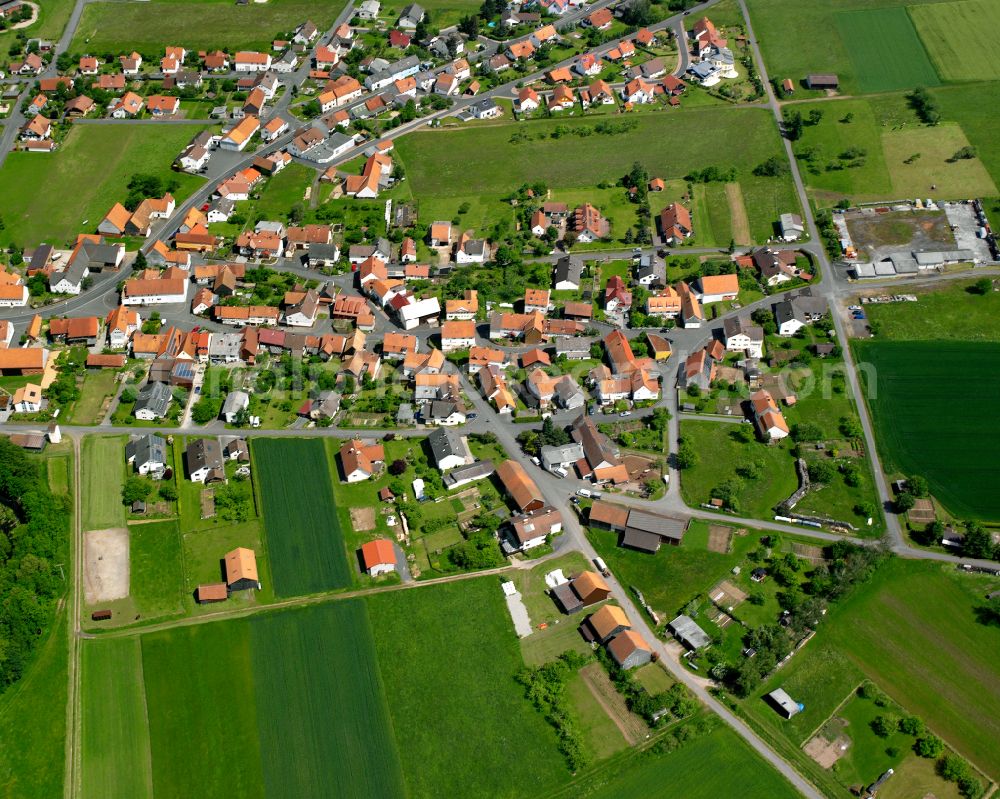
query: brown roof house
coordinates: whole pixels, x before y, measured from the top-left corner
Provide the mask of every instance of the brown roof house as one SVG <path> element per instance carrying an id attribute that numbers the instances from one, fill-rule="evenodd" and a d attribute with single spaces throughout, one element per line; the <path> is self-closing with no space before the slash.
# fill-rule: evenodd
<path id="1" fill-rule="evenodd" d="M 610 588 L 599 572 L 591 571 L 584 571 L 568 582 L 557 586 L 552 589 L 552 596 L 565 613 L 574 613 L 608 598 L 611 592 Z"/>
<path id="2" fill-rule="evenodd" d="M 603 606 L 588 617 L 587 621 L 590 631 L 597 642 L 605 644 L 617 635 L 632 628 L 625 612 L 618 606 L 609 604 Z"/>
<path id="3" fill-rule="evenodd" d="M 523 513 L 537 510 L 543 507 L 545 503 L 539 488 L 527 473 L 521 464 L 513 460 L 506 460 L 497 467 L 496 472 L 506 492 L 518 509 Z"/>
<path id="4" fill-rule="evenodd" d="M 628 630 L 614 637 L 607 646 L 608 651 L 619 667 L 626 670 L 649 663 L 652 659 L 652 651 L 648 643 L 636 631 Z"/>
<path id="5" fill-rule="evenodd" d="M 345 442 L 339 453 L 345 481 L 349 483 L 358 482 L 368 479 L 377 472 L 379 464 L 384 463 L 385 456 L 383 446 L 372 442 L 366 442 L 359 439 L 353 439 Z"/>
<path id="6" fill-rule="evenodd" d="M 509 555 L 516 551 L 525 551 L 544 544 L 548 536 L 560 533 L 562 529 L 562 516 L 558 510 L 550 506 L 544 506 L 536 510 L 515 516 L 511 519 L 508 540 L 503 541 L 503 548 Z"/>
<path id="7" fill-rule="evenodd" d="M 225 559 L 226 582 L 229 590 L 234 591 L 252 589 L 260 589 L 261 585 L 259 581 L 255 552 L 251 549 L 239 547 L 226 554 Z"/>

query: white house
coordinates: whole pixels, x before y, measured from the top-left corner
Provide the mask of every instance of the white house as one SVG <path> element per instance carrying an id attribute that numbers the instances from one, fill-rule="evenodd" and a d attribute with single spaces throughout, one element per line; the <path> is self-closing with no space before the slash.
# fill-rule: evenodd
<path id="1" fill-rule="evenodd" d="M 468 349 L 475 345 L 476 337 L 475 320 L 450 320 L 444 322 L 441 327 L 441 335 L 442 351 L 446 353 L 458 350 Z"/>
<path id="2" fill-rule="evenodd" d="M 745 352 L 751 357 L 760 359 L 763 354 L 764 332 L 761 327 L 750 323 L 747 319 L 729 316 L 724 319 L 723 330 L 726 349 L 730 352 Z"/>
<path id="3" fill-rule="evenodd" d="M 241 411 L 246 410 L 249 406 L 249 395 L 243 391 L 238 390 L 236 391 L 231 391 L 226 397 L 222 407 L 221 414 L 224 421 L 228 424 L 233 424 Z"/>
<path id="4" fill-rule="evenodd" d="M 126 306 L 183 303 L 187 302 L 189 281 L 179 278 L 171 278 L 158 280 L 138 279 L 127 280 L 122 290 L 121 304 Z"/>

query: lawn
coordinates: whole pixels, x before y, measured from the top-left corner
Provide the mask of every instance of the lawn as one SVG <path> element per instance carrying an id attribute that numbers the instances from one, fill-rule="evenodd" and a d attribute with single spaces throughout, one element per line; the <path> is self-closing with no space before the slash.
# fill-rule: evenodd
<path id="1" fill-rule="evenodd" d="M 182 542 L 185 585 L 182 594 L 189 609 L 203 608 L 210 611 L 211 607 L 194 605 L 193 595 L 197 586 L 204 583 L 217 582 L 222 578 L 222 567 L 220 562 L 226 553 L 237 547 L 246 547 L 255 550 L 258 571 L 262 584 L 262 590 L 247 593 L 246 597 L 230 596 L 229 603 L 241 600 L 259 602 L 272 601 L 274 596 L 273 582 L 270 575 L 269 559 L 263 547 L 259 520 L 251 520 L 245 522 L 186 532 L 182 535 Z"/>
<path id="2" fill-rule="evenodd" d="M 262 504 L 264 525 L 276 596 L 290 596 L 346 587 L 352 580 L 329 476 L 326 452 L 323 442 L 317 439 L 255 439 L 252 444 L 254 470 Z"/>
<path id="3" fill-rule="evenodd" d="M 865 311 L 876 334 L 876 340 L 909 341 L 982 341 L 1000 342 L 1000 325 L 996 324 L 1000 316 L 1000 292 L 990 292 L 980 296 L 969 292 L 972 282 L 952 281 L 942 287 L 917 293 L 918 302 L 912 302 L 867 305 Z"/>
<path id="4" fill-rule="evenodd" d="M 89 425 L 100 424 L 104 417 L 104 400 L 113 395 L 116 387 L 115 379 L 118 373 L 111 369 L 99 369 L 95 371 L 88 371 L 83 380 L 80 399 L 77 400 L 70 414 L 69 421 L 73 424 Z"/>
<path id="5" fill-rule="evenodd" d="M 737 494 L 738 510 L 741 515 L 769 519 L 773 517 L 773 508 L 797 489 L 798 482 L 791 453 L 791 442 L 787 439 L 778 445 L 768 446 L 755 440 L 744 442 L 736 437 L 743 432 L 740 426 L 731 423 L 683 420 L 681 424 L 680 437 L 691 443 L 700 456 L 696 464 L 681 474 L 681 488 L 686 504 L 694 506 L 708 502 L 713 489 L 729 478 L 736 476 L 736 469 L 743 462 L 751 458 L 763 462 L 766 479 L 741 480 L 741 487 Z"/>
<path id="6" fill-rule="evenodd" d="M 0 695 L 0 788 L 0 797 L 57 797 L 63 794 L 65 750 L 67 689 L 67 613 L 57 614 L 48 638 L 37 650 L 34 661 L 29 665 L 20 681 Z"/>
<path id="7" fill-rule="evenodd" d="M 368 598 L 376 650 L 404 772 L 406 794 L 414 799 L 446 796 L 508 798 L 523 796 L 527 785 L 533 794 L 552 790 L 568 776 L 562 756 L 557 752 L 555 734 L 529 702 L 514 677 L 523 666 L 510 618 L 496 577 L 485 577 L 457 583 L 375 595 Z"/>
<path id="8" fill-rule="evenodd" d="M 421 218 L 451 219 L 461 202 L 470 195 L 481 198 L 479 203 L 500 209 L 499 199 L 521 183 L 541 181 L 556 192 L 566 189 L 582 190 L 604 181 L 617 182 L 638 159 L 650 173 L 671 181 L 709 165 L 736 167 L 754 239 L 762 242 L 773 234 L 773 224 L 780 213 L 798 208 L 791 179 L 754 177 L 751 169 L 771 156 L 784 156 L 772 119 L 761 109 L 735 108 L 703 108 L 660 114 L 635 115 L 633 130 L 612 134 L 574 135 L 572 130 L 593 130 L 595 122 L 587 119 L 537 120 L 472 128 L 418 132 L 399 141 L 395 153 L 406 164 L 410 192 L 421 200 Z M 721 138 L 732 144 L 721 151 L 715 144 Z M 480 217 L 475 208 L 468 213 L 469 221 Z M 704 130 L 711 129 L 715 135 L 706 138 Z M 672 147 L 663 148 L 662 141 L 671 141 Z"/>
<path id="9" fill-rule="evenodd" d="M 281 34 L 288 34 L 305 20 L 312 20 L 321 32 L 329 28 L 341 7 L 336 4 L 320 4 L 306 0 L 272 0 L 265 4 L 235 5 L 227 0 L 212 0 L 197 2 L 189 0 L 157 0 L 149 3 L 131 3 L 97 2 L 86 7 L 70 47 L 71 52 L 123 52 L 135 49 L 148 57 L 162 55 L 164 42 L 173 42 L 192 50 L 220 48 L 231 52 L 242 49 L 270 50 L 270 43 Z"/>
<path id="10" fill-rule="evenodd" d="M 70 493 L 70 474 L 72 462 L 69 454 L 59 455 L 48 452 L 46 459 L 46 463 L 49 485 L 53 493 L 57 495 L 66 495 Z"/>
<path id="11" fill-rule="evenodd" d="M 1000 431 L 995 422 L 996 398 L 1000 389 L 1000 344 L 950 341 L 897 342 L 879 340 L 854 343 L 865 382 L 867 399 L 875 424 L 877 440 L 885 471 L 925 476 L 933 494 L 953 515 L 993 521 L 1000 520 L 1000 493 L 995 490 L 1000 468 L 995 455 L 1000 447 Z"/>
<path id="12" fill-rule="evenodd" d="M 629 744 L 608 713 L 598 701 L 587 683 L 580 674 L 576 672 L 567 684 L 566 691 L 570 706 L 574 713 L 576 722 L 587 748 L 592 754 L 593 760 L 602 760 L 627 748 Z"/>
<path id="13" fill-rule="evenodd" d="M 81 490 L 83 505 L 83 527 L 84 531 L 125 526 L 126 508 L 122 503 L 121 492 L 125 477 L 124 446 L 127 440 L 127 436 L 88 436 L 83 439 L 81 472 L 82 482 Z"/>
<path id="14" fill-rule="evenodd" d="M 286 219 L 293 205 L 298 203 L 308 208 L 308 200 L 304 199 L 305 190 L 317 180 L 317 172 L 300 164 L 293 163 L 267 181 L 259 199 L 253 202 L 253 212 L 265 219 Z"/>
<path id="15" fill-rule="evenodd" d="M 753 534 L 733 538 L 732 552 L 728 554 L 711 552 L 706 548 L 707 527 L 703 521 L 692 525 L 692 529 L 680 546 L 664 546 L 655 554 L 651 555 L 618 546 L 618 534 L 592 527 L 587 530 L 589 539 L 622 585 L 637 586 L 657 613 L 671 617 L 691 600 L 707 591 L 713 584 L 727 575 L 757 543 L 759 535 Z M 705 534 L 700 537 L 694 534 L 699 527 Z"/>
<path id="16" fill-rule="evenodd" d="M 184 569 L 180 534 L 177 521 L 165 521 L 129 525 L 130 549 L 130 598 L 133 602 L 137 613 L 144 619 L 181 614 L 183 608 L 181 602 Z"/>
<path id="17" fill-rule="evenodd" d="M 936 734 L 996 780 L 1000 757 L 1000 695 L 994 690 L 1000 679 L 1000 664 L 995 655 L 1000 649 L 1000 627 L 978 624 L 975 612 L 985 593 L 1000 587 L 996 579 L 960 574 L 950 565 L 896 559 L 883 568 L 876 579 L 835 607 L 810 644 L 809 662 L 821 656 L 823 647 L 835 648 L 909 712 L 919 715 Z M 790 680 L 808 661 L 804 659 L 790 663 L 774 683 Z"/>
<path id="18" fill-rule="evenodd" d="M 885 7 L 839 13 L 835 17 L 840 38 L 849 45 L 849 53 L 858 78 L 859 87 L 862 92 L 881 92 L 939 84 L 938 75 L 931 63 L 905 7 Z"/>
<path id="19" fill-rule="evenodd" d="M 457 24 L 463 16 L 478 12 L 481 5 L 475 0 L 429 0 L 420 4 L 428 14 L 429 21 L 433 23 L 433 27 L 441 29 Z M 394 25 L 400 12 L 406 3 L 384 3 L 379 16 L 390 24 Z"/>
<path id="20" fill-rule="evenodd" d="M 82 670 L 81 779 L 84 795 L 99 795 L 108 799 L 129 799 L 153 796 L 153 791 L 146 704 L 143 685 L 143 668 L 140 638 L 135 637 L 82 642 Z"/>
<path id="21" fill-rule="evenodd" d="M 204 124 L 155 126 L 73 126 L 59 150 L 41 159 L 30 153 L 14 152 L 9 155 L 0 173 L 0 214 L 5 224 L 0 239 L 4 245 L 14 242 L 21 246 L 32 246 L 44 241 L 60 246 L 72 242 L 79 232 L 91 233 L 114 203 L 125 199 L 128 180 L 135 174 L 154 174 L 166 180 L 176 180 L 181 184 L 174 194 L 179 203 L 203 183 L 201 178 L 171 171 L 171 163 Z M 130 9 L 149 9 L 149 3 L 130 4 L 108 3 L 115 16 L 127 14 Z M 59 191 L 22 191 L 23 186 L 58 186 Z"/>
<path id="22" fill-rule="evenodd" d="M 775 771 L 755 754 L 744 741 L 728 728 L 721 725 L 667 755 L 657 755 L 652 752 L 616 762 L 608 769 L 602 769 L 589 778 L 581 780 L 560 794 L 585 799 L 617 799 L 628 796 L 682 796 L 688 799 L 712 799 L 730 796 L 763 797 L 778 799 L 797 796 L 797 792 Z"/>
<path id="23" fill-rule="evenodd" d="M 23 33 L 30 38 L 39 37 L 54 40 L 59 40 L 73 9 L 74 5 L 74 0 L 47 0 L 39 4 L 39 19 L 32 25 L 25 29 L 16 31 L 8 30 L 0 35 L 0 51 L 7 55 L 9 47 L 15 42 L 17 33 Z"/>
<path id="24" fill-rule="evenodd" d="M 938 72 L 946 80 L 987 80 L 1000 78 L 1000 45 L 992 33 L 1000 23 L 1000 7 L 990 0 L 960 0 L 956 2 L 938 3 L 910 7 L 910 14 Z"/>

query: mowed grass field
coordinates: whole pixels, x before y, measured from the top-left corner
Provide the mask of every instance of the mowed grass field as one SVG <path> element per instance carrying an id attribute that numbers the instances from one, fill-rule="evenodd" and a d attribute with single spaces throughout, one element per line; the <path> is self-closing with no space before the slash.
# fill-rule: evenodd
<path id="1" fill-rule="evenodd" d="M 174 194 L 179 203 L 203 183 L 201 177 L 171 172 L 171 164 L 186 144 L 204 124 L 154 126 L 73 126 L 59 150 L 43 158 L 30 153 L 12 152 L 0 172 L 0 213 L 6 227 L 0 233 L 0 241 L 5 246 L 12 242 L 24 247 L 44 242 L 62 246 L 75 240 L 77 233 L 92 233 L 112 205 L 126 198 L 126 186 L 132 176 L 140 173 L 157 175 L 166 180 L 177 179 L 181 186 Z M 147 5 L 113 3 L 114 14 L 120 14 L 122 9 Z"/>
<path id="2" fill-rule="evenodd" d="M 348 600 L 248 618 L 179 628 L 146 636 L 142 640 L 155 796 L 160 797 L 297 797 L 396 797 L 402 795 L 402 778 L 364 602 Z"/>
<path id="3" fill-rule="evenodd" d="M 378 659 L 405 776 L 406 795 L 414 799 L 461 797 L 468 799 L 511 799 L 548 793 L 569 776 L 563 757 L 557 751 L 555 734 L 526 698 L 515 677 L 524 664 L 497 578 L 485 577 L 450 584 L 374 595 L 367 598 Z"/>
<path id="4" fill-rule="evenodd" d="M 83 508 L 83 527 L 85 531 L 114 527 L 124 527 L 126 518 L 125 508 L 122 503 L 121 492 L 125 477 L 125 462 L 124 447 L 128 436 L 88 436 L 83 439 L 82 450 L 81 477 L 82 481 L 81 492 Z"/>
<path id="5" fill-rule="evenodd" d="M 733 731 L 721 726 L 668 754 L 640 756 L 627 761 L 614 776 L 604 773 L 575 785 L 569 790 L 559 793 L 560 797 L 574 796 L 583 799 L 619 799 L 623 797 L 683 796 L 689 799 L 712 799 L 735 796 L 781 799 L 799 796 L 790 784 L 752 751 Z"/>
<path id="6" fill-rule="evenodd" d="M 992 0 L 958 0 L 954 2 L 942 2 L 910 7 L 910 14 L 938 72 L 947 81 L 1000 79 L 1000 46 L 995 33 L 1000 24 L 1000 6 Z"/>
<path id="7" fill-rule="evenodd" d="M 249 49 L 269 50 L 271 42 L 281 34 L 289 34 L 305 20 L 312 20 L 321 32 L 327 30 L 343 6 L 338 3 L 319 3 L 312 0 L 271 0 L 264 4 L 251 3 L 241 7 L 228 0 L 157 0 L 153 2 L 97 2 L 86 6 L 70 48 L 70 52 L 123 52 L 135 49 L 144 54 L 161 56 L 165 44 L 175 43 L 192 50 L 221 48 L 230 51 Z"/>
<path id="8" fill-rule="evenodd" d="M 995 184 L 1000 186 L 1000 136 L 996 136 L 996 108 L 1000 106 L 1000 81 L 970 85 L 943 86 L 930 90 L 940 106 L 944 119 L 958 122 L 969 140 L 977 149 L 978 156 L 989 172 Z"/>
<path id="9" fill-rule="evenodd" d="M 871 304 L 865 310 L 876 332 L 876 340 L 907 341 L 985 341 L 1000 342 L 1000 292 L 989 292 L 984 295 L 976 295 L 967 291 L 974 281 L 953 281 L 935 289 L 918 293 L 918 303 Z"/>
<path id="10" fill-rule="evenodd" d="M 996 399 L 1000 394 L 1000 343 L 920 341 L 915 342 L 868 341 L 855 343 L 857 360 L 870 368 L 860 370 L 866 386 L 867 400 L 874 419 L 879 449 L 886 472 L 923 475 L 930 483 L 932 493 L 954 516 L 1000 521 L 1000 493 L 996 489 L 1000 468 L 996 455 L 1000 448 L 1000 430 L 996 423 Z"/>
<path id="11" fill-rule="evenodd" d="M 264 526 L 276 596 L 290 596 L 346 587 L 352 580 L 331 486 L 324 443 L 318 439 L 255 439 L 252 444 L 254 469 L 263 510 Z"/>
<path id="12" fill-rule="evenodd" d="M 153 796 L 149 741 L 140 638 L 131 637 L 98 641 L 84 641 L 82 645 L 82 744 L 81 748 L 82 784 L 85 795 L 99 795 L 108 799 L 139 799 Z"/>
<path id="13" fill-rule="evenodd" d="M 841 39 L 848 44 L 848 50 L 856 72 L 860 89 L 864 92 L 878 92 L 937 85 L 940 81 L 905 7 L 889 7 L 838 13 L 835 18 Z"/>
<path id="14" fill-rule="evenodd" d="M 956 124 L 942 124 L 935 126 L 886 131 L 882 138 L 885 162 L 890 172 L 894 197 L 921 196 L 929 192 L 939 198 L 964 199 L 970 197 L 991 196 L 997 194 L 997 187 L 980 158 L 950 160 L 954 154 L 970 143 L 961 127 Z M 915 153 L 920 157 L 909 164 L 905 163 Z"/>
<path id="15" fill-rule="evenodd" d="M 570 132 L 553 139 L 550 134 L 559 126 L 571 129 L 593 127 L 594 121 L 585 119 L 537 120 L 526 122 L 419 132 L 399 140 L 395 151 L 406 165 L 408 190 L 419 200 L 422 219 L 452 219 L 463 200 L 472 204 L 463 224 L 474 225 L 487 221 L 492 213 L 511 213 L 499 200 L 520 184 L 542 181 L 552 190 L 572 189 L 581 190 L 604 181 L 617 182 L 638 159 L 652 174 L 671 181 L 710 165 L 736 167 L 753 238 L 761 243 L 773 234 L 773 224 L 781 213 L 799 208 L 789 176 L 766 178 L 752 176 L 753 168 L 771 156 L 784 157 L 773 119 L 763 109 L 703 108 L 634 116 L 637 127 L 622 134 L 577 136 Z M 529 141 L 511 142 L 514 133 L 531 135 Z M 696 238 L 699 222 L 696 208 L 694 221 Z M 719 140 L 728 142 L 725 148 L 718 147 Z"/>

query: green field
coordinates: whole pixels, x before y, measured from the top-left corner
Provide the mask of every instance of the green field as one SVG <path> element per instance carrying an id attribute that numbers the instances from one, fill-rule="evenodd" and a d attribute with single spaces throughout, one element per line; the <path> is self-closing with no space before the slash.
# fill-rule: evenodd
<path id="1" fill-rule="evenodd" d="M 101 641 L 85 641 L 82 645 L 82 689 L 81 760 L 83 792 L 87 795 L 100 795 L 109 799 L 129 799 L 153 796 L 153 790 L 140 638 L 131 637 Z"/>
<path id="2" fill-rule="evenodd" d="M 833 608 L 812 643 L 755 694 L 756 698 L 780 685 L 806 706 L 806 711 L 785 723 L 758 698 L 748 700 L 747 707 L 757 719 L 798 746 L 846 698 L 864 675 L 870 678 L 908 712 L 920 716 L 933 731 L 995 780 L 1000 756 L 1000 697 L 994 689 L 1000 679 L 1000 664 L 995 656 L 1000 646 L 1000 627 L 978 624 L 975 612 L 986 592 L 1000 587 L 996 579 L 959 574 L 953 566 L 895 559 L 881 569 L 876 578 Z"/>
<path id="3" fill-rule="evenodd" d="M 842 40 L 847 43 L 861 91 L 866 92 L 879 92 L 913 88 L 917 86 L 933 86 L 940 82 L 904 6 L 847 12 L 836 14 L 837 29 Z"/>
<path id="4" fill-rule="evenodd" d="M 990 0 L 960 0 L 910 7 L 910 14 L 928 50 L 938 72 L 945 80 L 987 80 L 1000 78 L 1000 44 L 993 33 L 1000 24 L 1000 6 Z"/>
<path id="5" fill-rule="evenodd" d="M 329 28 L 341 7 L 337 4 L 322 4 L 306 0 L 271 0 L 265 4 L 236 5 L 228 0 L 156 0 L 155 2 L 131 3 L 97 2 L 86 6 L 70 48 L 71 52 L 125 52 L 135 49 L 149 58 L 162 55 L 164 44 L 174 43 L 192 50 L 220 48 L 231 52 L 242 49 L 270 50 L 270 43 L 281 34 L 289 34 L 303 21 L 312 20 L 321 32 Z"/>
<path id="6" fill-rule="evenodd" d="M 612 772 L 603 771 L 589 779 L 582 780 L 559 795 L 578 797 L 582 799 L 617 799 L 621 797 L 660 796 L 682 796 L 688 799 L 713 799 L 733 796 L 781 798 L 798 796 L 797 792 L 780 775 L 761 760 L 734 732 L 723 726 L 718 727 L 667 755 L 645 754 L 616 764 Z"/>
<path id="7" fill-rule="evenodd" d="M 404 772 L 407 795 L 413 799 L 449 797 L 514 799 L 525 795 L 526 785 L 532 794 L 548 792 L 569 776 L 562 757 L 556 750 L 556 735 L 524 697 L 523 688 L 513 679 L 524 664 L 497 578 L 485 577 L 458 583 L 380 594 L 368 598 L 376 650 Z"/>
<path id="8" fill-rule="evenodd" d="M 458 23 L 463 16 L 477 12 L 481 5 L 474 0 L 428 0 L 428 2 L 419 4 L 424 8 L 435 28 L 444 28 Z M 380 17 L 392 25 L 394 25 L 399 13 L 406 4 L 387 3 L 382 6 Z"/>
<path id="9" fill-rule="evenodd" d="M 932 192 L 936 197 L 962 199 L 970 197 L 991 196 L 997 193 L 996 185 L 979 158 L 951 160 L 954 153 L 971 144 L 962 128 L 955 124 L 942 124 L 935 126 L 886 131 L 882 138 L 885 162 L 891 176 L 893 196 L 919 196 L 930 191 L 932 185 L 936 187 Z M 917 153 L 921 156 L 907 165 L 907 160 Z"/>
<path id="10" fill-rule="evenodd" d="M 126 518 L 126 509 L 122 503 L 121 492 L 125 477 L 125 464 L 124 447 L 127 436 L 88 436 L 83 439 L 82 450 L 81 477 L 82 481 L 81 492 L 83 507 L 83 527 L 85 531 L 114 527 L 124 527 Z"/>
<path id="11" fill-rule="evenodd" d="M 155 792 L 158 797 L 215 796 L 282 797 L 392 797 L 402 794 L 402 778 L 372 644 L 366 608 L 360 601 L 349 600 L 221 623 L 185 627 L 146 636 L 142 642 Z M 197 663 L 197 680 L 178 680 L 176 676 L 190 671 Z"/>
<path id="12" fill-rule="evenodd" d="M 21 246 L 33 246 L 44 241 L 60 246 L 74 241 L 78 232 L 92 233 L 114 203 L 125 199 L 128 180 L 137 173 L 158 175 L 165 180 L 177 179 L 181 186 L 174 194 L 179 203 L 203 183 L 201 178 L 171 171 L 171 164 L 186 144 L 204 125 L 189 125 L 139 126 L 73 126 L 59 150 L 43 159 L 31 153 L 12 152 L 0 172 L 0 214 L 5 224 L 0 240 L 5 246 L 13 241 Z M 115 15 L 120 14 L 119 9 L 148 8 L 148 4 L 115 4 Z M 23 191 L 24 186 L 58 187 L 58 191 Z"/>
<path id="13" fill-rule="evenodd" d="M 983 341 L 1000 342 L 1000 326 L 996 323 L 1000 316 L 1000 292 L 989 292 L 984 295 L 975 295 L 967 291 L 973 282 L 953 281 L 937 289 L 918 293 L 918 303 L 869 304 L 865 310 L 876 336 L 876 340 L 907 341 Z"/>
<path id="14" fill-rule="evenodd" d="M 25 797 L 57 797 L 63 794 L 65 750 L 67 690 L 67 615 L 64 611 L 56 616 L 48 640 L 37 649 L 35 659 L 17 684 L 0 695 L 0 796 L 10 799 Z"/>
<path id="15" fill-rule="evenodd" d="M 327 459 L 323 441 L 316 439 L 255 439 L 252 446 L 255 474 L 263 508 L 264 526 L 276 595 L 288 596 L 346 587 L 352 580 L 329 476 Z"/>
<path id="16" fill-rule="evenodd" d="M 777 79 L 791 78 L 796 85 L 810 73 L 835 73 L 839 75 L 841 91 L 850 94 L 868 90 L 863 88 L 864 80 L 875 80 L 863 63 L 857 64 L 850 52 L 859 45 L 855 40 L 846 38 L 840 23 L 840 16 L 847 12 L 879 11 L 894 8 L 893 15 L 880 22 L 906 38 L 906 44 L 882 41 L 883 50 L 913 59 L 914 64 L 927 61 L 927 53 L 915 51 L 911 25 L 909 33 L 905 33 L 901 23 L 891 19 L 907 7 L 941 0 L 808 0 L 747 0 L 755 33 L 760 44 L 770 77 Z M 909 65 L 898 64 L 895 69 L 905 72 Z M 871 46 L 864 51 L 872 53 Z M 926 67 L 921 66 L 921 75 Z"/>
<path id="17" fill-rule="evenodd" d="M 995 184 L 1000 185 L 1000 137 L 996 136 L 996 121 L 995 110 L 1000 104 L 1000 81 L 968 85 L 939 87 L 930 91 L 939 102 L 944 119 L 955 121 L 960 124 L 968 139 L 977 149 L 978 156 L 989 172 Z"/>
<path id="18" fill-rule="evenodd" d="M 39 19 L 33 24 L 27 28 L 15 31 L 9 30 L 0 34 L 0 51 L 6 55 L 11 45 L 15 43 L 17 34 L 22 33 L 30 38 L 39 37 L 55 40 L 59 39 L 65 27 L 74 6 L 73 0 L 42 0 L 36 4 L 39 6 Z"/>
<path id="19" fill-rule="evenodd" d="M 134 602 L 136 611 L 144 618 L 175 615 L 182 613 L 181 596 L 184 570 L 179 529 L 176 520 L 129 525 L 130 549 L 130 600 Z"/>
<path id="20" fill-rule="evenodd" d="M 751 175 L 754 167 L 771 156 L 784 156 L 772 118 L 761 109 L 703 108 L 665 114 L 635 115 L 636 128 L 620 134 L 579 136 L 567 133 L 553 139 L 550 134 L 558 127 L 570 129 L 593 127 L 592 120 L 543 120 L 447 130 L 423 131 L 400 139 L 395 152 L 406 165 L 408 190 L 420 201 L 421 219 L 451 219 L 462 202 L 468 200 L 472 206 L 465 217 L 467 226 L 481 226 L 511 212 L 499 199 L 522 183 L 541 181 L 555 192 L 566 189 L 581 191 L 603 181 L 617 182 L 636 160 L 643 162 L 650 174 L 672 181 L 704 166 L 736 167 L 754 240 L 763 241 L 773 235 L 773 224 L 780 213 L 799 207 L 790 178 L 762 178 Z M 511 141 L 513 134 L 528 134 L 530 141 Z M 716 144 L 721 138 L 730 144 L 722 150 Z M 695 215 L 696 238 L 699 222 Z"/>
<path id="21" fill-rule="evenodd" d="M 860 371 L 865 382 L 883 466 L 887 472 L 923 475 L 929 482 L 933 495 L 956 516 L 1000 521 L 1000 494 L 995 489 L 1000 470 L 995 454 L 1000 450 L 1000 431 L 995 422 L 996 398 L 1000 389 L 1000 345 L 989 343 L 928 341 L 918 342 L 873 341 L 855 342 L 858 362 L 867 365 Z"/>

